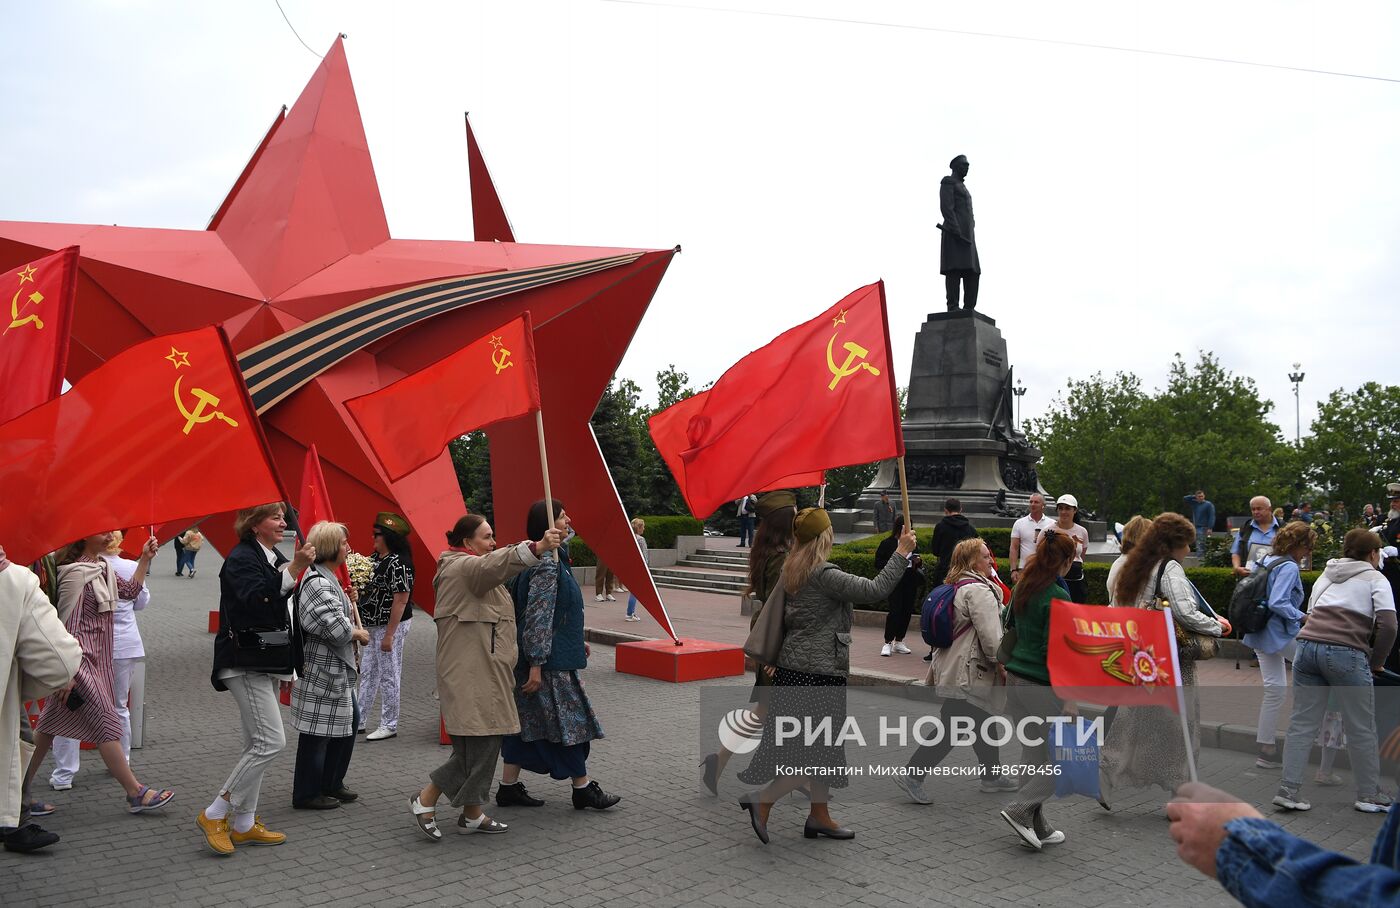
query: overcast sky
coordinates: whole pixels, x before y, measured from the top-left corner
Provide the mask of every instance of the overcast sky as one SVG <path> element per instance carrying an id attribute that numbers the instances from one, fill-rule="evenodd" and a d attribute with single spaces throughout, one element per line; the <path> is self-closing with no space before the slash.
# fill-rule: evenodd
<path id="1" fill-rule="evenodd" d="M 699 0 L 683 6 L 586 0 L 428 3 L 282 1 L 288 19 L 318 55 L 342 32 L 392 234 L 400 238 L 471 239 L 462 113 L 468 110 L 518 239 L 527 242 L 660 248 L 682 245 L 621 370 L 650 391 L 655 371 L 673 362 L 701 386 L 741 356 L 865 283 L 886 279 L 899 382 L 906 383 L 914 336 L 927 313 L 944 308 L 938 267 L 937 186 L 954 154 L 968 155 L 983 275 L 979 309 L 998 320 L 1026 394 L 1024 417 L 1039 414 L 1068 378 L 1126 369 L 1159 386 L 1174 352 L 1215 351 L 1229 369 L 1253 376 L 1279 407 L 1275 422 L 1293 436 L 1290 363 L 1303 363 L 1303 429 L 1320 396 L 1373 379 L 1396 381 L 1395 341 L 1400 333 L 1400 83 L 1400 32 L 1400 6 L 1389 2 L 1329 2 L 980 3 L 802 0 Z M 203 229 L 281 105 L 293 102 L 318 63 L 268 0 L 197 2 L 7 3 L 6 52 L 0 60 L 5 129 L 0 148 L 0 218 Z M 1164 56 L 1162 52 L 1381 77 L 1359 78 Z"/>

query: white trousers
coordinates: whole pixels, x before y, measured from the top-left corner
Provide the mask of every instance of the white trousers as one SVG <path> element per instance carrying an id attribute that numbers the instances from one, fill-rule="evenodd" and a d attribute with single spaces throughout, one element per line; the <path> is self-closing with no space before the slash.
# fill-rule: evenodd
<path id="1" fill-rule="evenodd" d="M 131 720 L 128 705 L 132 676 L 138 659 L 130 658 L 113 659 L 113 687 L 117 711 L 122 721 L 123 729 L 121 740 L 124 756 L 129 760 L 131 740 Z M 71 785 L 80 767 L 80 742 L 75 739 L 55 736 L 52 747 L 55 767 L 49 778 L 52 786 Z"/>
<path id="2" fill-rule="evenodd" d="M 1272 655 L 1256 652 L 1264 687 L 1258 722 L 1256 742 L 1261 744 L 1274 745 L 1276 741 L 1277 729 L 1282 709 L 1287 695 L 1288 683 L 1285 656 L 1289 653 L 1288 649 Z"/>

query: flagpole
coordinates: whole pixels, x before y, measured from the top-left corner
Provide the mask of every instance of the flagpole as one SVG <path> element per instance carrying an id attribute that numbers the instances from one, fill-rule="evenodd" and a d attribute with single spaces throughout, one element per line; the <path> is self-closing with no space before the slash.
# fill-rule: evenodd
<path id="1" fill-rule="evenodd" d="M 819 487 L 819 498 L 817 506 L 819 508 L 825 508 L 825 496 L 827 485 L 824 481 Z"/>
<path id="2" fill-rule="evenodd" d="M 553 502 L 546 451 L 544 427 L 541 409 L 536 411 L 536 419 L 538 440 L 540 455 L 545 502 L 547 512 L 549 516 L 549 527 L 553 528 L 556 521 L 556 516 L 553 509 Z"/>
<path id="3" fill-rule="evenodd" d="M 910 515 L 910 511 L 904 455 L 899 455 L 897 459 L 904 524 L 906 531 L 912 530 L 912 523 Z"/>
<path id="4" fill-rule="evenodd" d="M 1182 729 L 1189 778 L 1191 782 L 1198 782 L 1198 774 L 1193 749 L 1180 666 L 1181 662 L 1175 634 L 1174 617 L 1170 608 L 1163 608 L 1163 612 L 1171 646 L 1174 676 L 1173 680 L 1176 689 L 1177 707 Z"/>

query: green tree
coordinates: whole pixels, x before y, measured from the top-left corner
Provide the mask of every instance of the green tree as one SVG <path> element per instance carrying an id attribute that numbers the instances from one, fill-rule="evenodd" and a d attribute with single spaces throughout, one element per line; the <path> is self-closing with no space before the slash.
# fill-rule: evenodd
<path id="1" fill-rule="evenodd" d="M 449 448 L 456 475 L 465 505 L 471 513 L 481 514 L 494 523 L 489 446 L 486 433 L 482 431 L 476 431 L 450 441 Z"/>
<path id="2" fill-rule="evenodd" d="M 1044 454 L 1039 470 L 1042 484 L 1052 490 L 1073 490 L 1085 509 L 1095 511 L 1106 520 L 1124 520 L 1139 508 L 1149 488 L 1144 482 L 1144 413 L 1151 401 L 1136 376 L 1118 372 L 1111 379 L 1097 373 L 1085 380 L 1069 380 L 1064 393 L 1056 397 L 1046 416 L 1031 422 L 1029 438 Z"/>
<path id="3" fill-rule="evenodd" d="M 1353 516 L 1358 516 L 1365 502 L 1378 500 L 1387 483 L 1400 479 L 1400 403 L 1400 386 L 1367 382 L 1351 393 L 1338 389 L 1319 405 L 1317 415 L 1311 424 L 1311 435 L 1303 442 L 1302 455 L 1308 479 L 1319 487 L 1333 500 L 1344 500 Z"/>

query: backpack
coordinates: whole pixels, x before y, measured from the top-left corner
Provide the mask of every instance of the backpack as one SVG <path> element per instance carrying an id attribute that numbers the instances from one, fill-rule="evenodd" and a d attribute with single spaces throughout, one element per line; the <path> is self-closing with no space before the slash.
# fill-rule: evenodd
<path id="1" fill-rule="evenodd" d="M 1229 620 L 1240 636 L 1261 631 L 1266 627 L 1272 614 L 1267 604 L 1270 572 L 1276 567 L 1284 563 L 1287 558 L 1280 558 L 1272 564 L 1266 565 L 1260 560 L 1252 573 L 1238 581 L 1231 597 L 1228 609 Z"/>
<path id="2" fill-rule="evenodd" d="M 957 590 L 968 584 L 979 582 L 971 578 L 951 583 L 944 583 L 933 589 L 925 599 L 921 609 L 921 632 L 925 643 L 934 648 L 947 649 L 958 638 L 973 626 L 969 624 L 955 634 L 953 628 L 955 622 L 954 601 Z"/>

